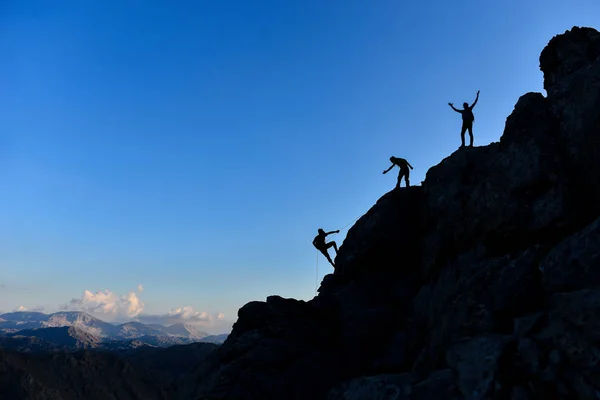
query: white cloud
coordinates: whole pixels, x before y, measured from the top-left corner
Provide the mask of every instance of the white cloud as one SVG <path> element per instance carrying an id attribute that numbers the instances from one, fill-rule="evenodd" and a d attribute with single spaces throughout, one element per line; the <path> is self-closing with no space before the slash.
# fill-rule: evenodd
<path id="1" fill-rule="evenodd" d="M 93 293 L 89 290 L 85 290 L 81 298 L 74 298 L 67 304 L 61 307 L 64 310 L 71 310 L 82 311 L 102 315 L 103 317 L 116 320 L 129 319 L 136 317 L 143 311 L 145 305 L 140 299 L 134 291 L 132 291 L 125 295 L 118 295 L 106 289 L 106 290 Z"/>
<path id="2" fill-rule="evenodd" d="M 202 322 L 211 320 L 213 317 L 206 312 L 201 312 L 195 311 L 191 306 L 184 306 L 186 307 L 181 307 L 170 310 L 166 315 L 171 318 L 192 321 Z"/>
<path id="3" fill-rule="evenodd" d="M 198 311 L 190 306 L 186 306 L 174 308 L 165 313 L 157 314 L 150 314 L 144 313 L 145 304 L 139 297 L 144 290 L 143 285 L 137 285 L 137 291 L 132 291 L 124 295 L 119 295 L 107 289 L 102 291 L 93 292 L 89 290 L 85 290 L 80 298 L 75 298 L 60 308 L 64 310 L 81 311 L 89 313 L 105 321 L 120 322 L 135 320 L 148 324 L 159 324 L 167 326 L 177 323 L 183 323 L 193 325 L 200 328 L 219 333 L 228 332 L 231 328 L 231 321 L 226 321 L 223 312 L 211 313 L 204 311 Z"/>
<path id="4" fill-rule="evenodd" d="M 41 306 L 38 306 L 33 308 L 29 308 L 22 305 L 19 306 L 12 310 L 12 312 L 27 312 L 25 311 L 32 312 L 45 312 L 45 308 Z"/>
<path id="5" fill-rule="evenodd" d="M 165 325 L 171 325 L 177 323 L 183 323 L 202 326 L 212 326 L 214 322 L 223 320 L 225 318 L 223 313 L 212 314 L 204 311 L 196 311 L 190 306 L 185 306 L 172 309 L 166 313 L 162 314 L 140 314 L 137 319 L 144 323 L 155 323 Z"/>

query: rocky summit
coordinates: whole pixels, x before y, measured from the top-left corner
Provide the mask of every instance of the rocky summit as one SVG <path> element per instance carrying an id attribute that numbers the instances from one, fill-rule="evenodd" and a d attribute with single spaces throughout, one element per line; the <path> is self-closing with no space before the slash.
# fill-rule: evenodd
<path id="1" fill-rule="evenodd" d="M 553 38 L 539 56 L 546 94 L 528 93 L 520 97 L 508 119 L 500 142 L 481 147 L 460 149 L 429 170 L 422 186 L 398 189 L 384 195 L 349 231 L 337 257 L 335 272 L 324 277 L 317 297 L 307 302 L 271 296 L 264 302 L 252 302 L 242 307 L 231 335 L 212 357 L 183 382 L 177 395 L 182 399 L 326 399 L 330 400 L 387 399 L 600 399 L 600 33 L 594 29 L 576 27 Z"/>

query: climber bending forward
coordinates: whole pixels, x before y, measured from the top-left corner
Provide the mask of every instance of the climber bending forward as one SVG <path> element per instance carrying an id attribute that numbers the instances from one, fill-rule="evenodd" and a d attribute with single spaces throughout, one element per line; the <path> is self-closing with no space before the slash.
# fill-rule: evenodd
<path id="1" fill-rule="evenodd" d="M 477 103 L 480 91 L 478 89 L 475 101 L 470 107 L 468 103 L 463 103 L 463 110 L 456 109 L 453 105 L 453 103 L 448 103 L 451 108 L 462 115 L 462 119 L 463 121 L 461 131 L 461 138 L 462 144 L 460 147 L 465 147 L 465 132 L 468 130 L 470 138 L 470 147 L 474 146 L 473 145 L 473 135 L 472 131 L 474 119 L 475 119 L 472 111 L 476 104 Z"/>
<path id="2" fill-rule="evenodd" d="M 405 181 L 406 187 L 410 187 L 409 178 L 409 173 L 410 175 L 409 166 L 411 170 L 413 168 L 408 162 L 408 161 L 402 158 L 398 158 L 393 156 L 389 158 L 392 163 L 392 165 L 386 170 L 382 172 L 385 174 L 391 170 L 394 166 L 398 166 L 400 169 L 396 186 L 396 189 L 400 188 L 402 177 L 404 177 Z"/>
<path id="3" fill-rule="evenodd" d="M 322 229 L 318 229 L 318 235 L 314 239 L 312 243 L 327 259 L 334 268 L 335 266 L 328 253 L 328 248 L 333 247 L 337 256 L 338 249 L 337 245 L 334 241 L 327 243 L 325 239 L 327 235 L 335 233 L 339 233 L 339 230 L 328 232 L 327 233 Z"/>

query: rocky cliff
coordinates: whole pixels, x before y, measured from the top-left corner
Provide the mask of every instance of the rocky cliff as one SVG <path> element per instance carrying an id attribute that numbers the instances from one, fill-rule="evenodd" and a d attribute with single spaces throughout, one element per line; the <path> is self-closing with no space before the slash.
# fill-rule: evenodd
<path id="1" fill-rule="evenodd" d="M 397 190 L 384 195 L 349 231 L 337 257 L 335 273 L 324 277 L 317 297 L 307 302 L 273 296 L 265 302 L 252 302 L 242 307 L 231 335 L 209 363 L 202 365 L 180 389 L 180 398 L 215 399 L 467 399 L 600 398 L 600 33 L 591 28 L 575 28 L 553 38 L 539 57 L 547 96 L 533 92 L 521 96 L 508 119 L 501 140 L 488 146 L 458 150 L 428 171 L 423 186 Z"/>

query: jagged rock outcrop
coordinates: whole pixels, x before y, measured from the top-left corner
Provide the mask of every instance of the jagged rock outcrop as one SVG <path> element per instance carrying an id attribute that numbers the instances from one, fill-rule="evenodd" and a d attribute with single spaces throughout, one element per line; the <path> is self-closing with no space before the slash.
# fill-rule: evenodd
<path id="1" fill-rule="evenodd" d="M 488 146 L 458 150 L 428 171 L 423 186 L 386 193 L 350 230 L 336 259 L 336 271 L 324 278 L 318 296 L 307 302 L 271 296 L 264 302 L 251 302 L 239 310 L 239 319 L 225 344 L 181 387 L 180 398 L 215 399 L 469 399 L 600 398 L 600 155 L 600 34 L 592 28 L 574 28 L 552 39 L 539 58 L 547 96 L 530 92 L 519 99 L 507 121 L 501 140 Z"/>
<path id="2" fill-rule="evenodd" d="M 561 82 L 570 75 L 593 65 L 600 53 L 600 33 L 594 29 L 588 28 L 574 27 L 566 34 L 558 35 L 551 39 L 540 55 L 540 68 L 544 75 L 544 89 L 548 91 L 552 90 L 553 86 Z"/>

